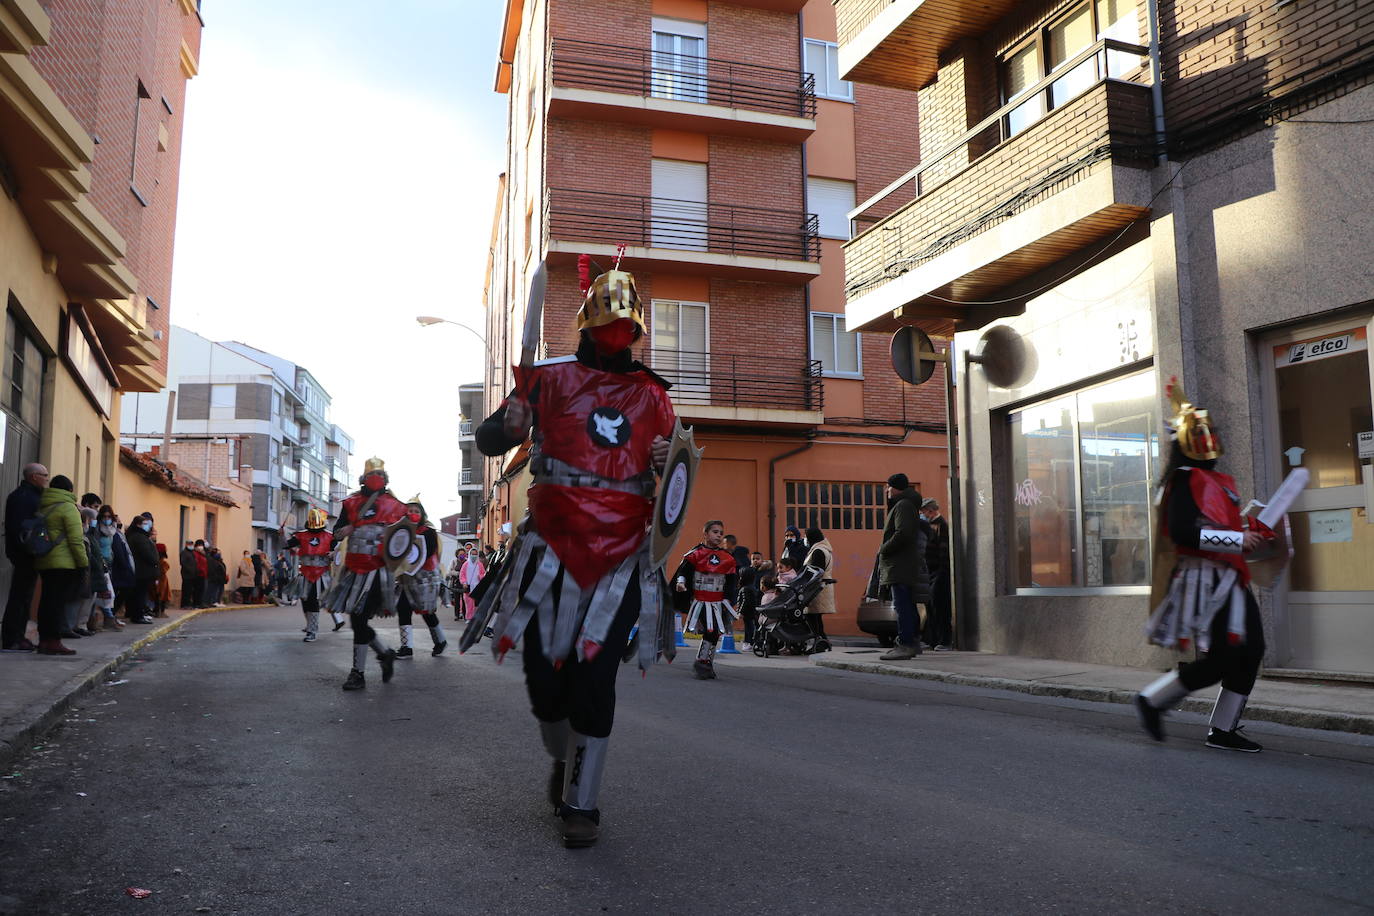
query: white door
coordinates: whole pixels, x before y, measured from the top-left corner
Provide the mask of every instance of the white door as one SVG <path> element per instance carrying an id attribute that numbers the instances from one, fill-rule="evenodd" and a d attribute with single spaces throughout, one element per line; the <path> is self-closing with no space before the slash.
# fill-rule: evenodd
<path id="1" fill-rule="evenodd" d="M 1374 673 L 1374 495 L 1374 440 L 1374 355 L 1369 346 L 1374 320 L 1361 318 L 1310 326 L 1268 338 L 1262 352 L 1267 362 L 1266 383 L 1267 445 L 1279 473 L 1271 474 L 1271 488 L 1290 468 L 1301 465 L 1309 470 L 1310 484 L 1290 511 L 1295 555 L 1279 594 L 1279 657 L 1283 667 L 1334 672 Z"/>
<path id="2" fill-rule="evenodd" d="M 654 97 L 705 103 L 707 98 L 706 24 L 656 18 L 653 22 L 652 50 L 653 66 L 651 82 L 651 93 Z"/>
<path id="3" fill-rule="evenodd" d="M 707 164 L 655 158 L 652 162 L 651 182 L 652 206 L 652 246 L 673 249 L 707 250 Z"/>
<path id="4" fill-rule="evenodd" d="M 670 394 L 675 403 L 706 404 L 710 402 L 709 307 L 707 303 L 666 300 L 653 300 L 651 317 L 651 367 L 673 384 Z"/>

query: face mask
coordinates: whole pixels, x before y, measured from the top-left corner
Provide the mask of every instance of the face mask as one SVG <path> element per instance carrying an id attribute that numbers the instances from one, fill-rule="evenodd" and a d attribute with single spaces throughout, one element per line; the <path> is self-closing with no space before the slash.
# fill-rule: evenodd
<path id="1" fill-rule="evenodd" d="M 112 534 L 115 530 L 116 527 L 114 522 L 107 519 L 106 521 L 98 523 L 98 527 L 103 534 Z"/>
<path id="2" fill-rule="evenodd" d="M 609 324 L 589 329 L 588 333 L 591 337 L 598 353 L 602 356 L 610 356 L 618 353 L 629 347 L 634 341 L 637 328 L 634 322 L 627 318 L 621 318 Z"/>
<path id="3" fill-rule="evenodd" d="M 363 479 L 363 484 L 364 488 L 370 491 L 376 491 L 380 490 L 384 487 L 386 482 L 384 476 L 380 474 L 368 474 Z"/>
<path id="4" fill-rule="evenodd" d="M 418 524 L 421 520 L 421 514 L 414 512 L 409 512 L 408 515 L 409 520 L 414 523 Z"/>

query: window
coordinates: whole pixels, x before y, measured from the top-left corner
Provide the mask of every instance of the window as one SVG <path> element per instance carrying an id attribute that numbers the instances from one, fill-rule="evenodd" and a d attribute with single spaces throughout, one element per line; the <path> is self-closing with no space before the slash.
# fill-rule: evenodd
<path id="1" fill-rule="evenodd" d="M 807 208 L 818 216 L 819 225 L 818 232 L 821 237 L 849 240 L 850 236 L 850 225 L 849 214 L 855 207 L 855 182 L 849 181 L 807 177 Z"/>
<path id="2" fill-rule="evenodd" d="M 816 527 L 825 532 L 836 530 L 880 530 L 884 527 L 887 512 L 883 484 L 867 482 L 833 482 L 787 481 L 785 485 L 786 523 L 801 528 Z"/>
<path id="3" fill-rule="evenodd" d="M 207 509 L 205 516 L 204 539 L 207 545 L 212 546 L 217 543 L 217 513 Z"/>
<path id="4" fill-rule="evenodd" d="M 1007 136 L 1015 135 L 1037 121 L 1048 111 L 1063 105 L 1105 78 L 1120 78 L 1139 67 L 1144 61 L 1143 56 L 1114 49 L 1096 54 L 1070 68 L 1073 59 L 1102 38 L 1136 44 L 1139 40 L 1139 24 L 1134 0 L 1093 0 L 1073 7 L 1005 55 L 1001 67 L 1003 103 L 1012 103 L 1023 97 L 1024 101 L 1008 113 L 1004 127 Z M 1044 77 L 1063 71 L 1045 90 L 1028 95 L 1028 90 Z"/>
<path id="5" fill-rule="evenodd" d="M 1013 412 L 1008 417 L 1011 442 L 1016 571 L 1013 578 L 1017 588 L 1149 586 L 1151 570 L 1150 532 L 1152 511 L 1151 490 L 1159 458 L 1159 414 L 1153 372 L 1143 372 Z"/>
<path id="6" fill-rule="evenodd" d="M 818 97 L 844 101 L 853 101 L 853 84 L 838 77 L 838 47 L 836 43 L 812 39 L 806 39 L 804 43 L 804 64 L 806 72 L 812 74 L 815 80 L 815 92 Z"/>
<path id="7" fill-rule="evenodd" d="M 707 224 L 707 165 L 703 163 L 661 159 L 653 159 L 651 165 L 652 221 L 651 231 L 653 247 L 695 250 L 706 250 L 708 241 Z"/>
<path id="8" fill-rule="evenodd" d="M 209 418 L 217 420 L 231 420 L 236 418 L 237 404 L 237 384 L 211 384 L 210 389 L 210 405 Z"/>
<path id="9" fill-rule="evenodd" d="M 36 342 L 16 320 L 13 311 L 8 311 L 6 326 L 3 405 L 12 415 L 34 431 L 40 427 L 43 381 L 46 369 L 45 359 Z"/>
<path id="10" fill-rule="evenodd" d="M 140 78 L 136 84 L 136 93 L 133 123 L 131 156 L 129 176 L 129 186 L 131 191 L 143 206 L 147 206 L 147 201 L 137 188 L 137 170 L 141 107 L 143 100 L 150 99 L 151 95 Z"/>
<path id="11" fill-rule="evenodd" d="M 652 25 L 653 71 L 650 92 L 654 97 L 705 103 L 707 99 L 706 24 L 654 17 Z"/>
<path id="12" fill-rule="evenodd" d="M 847 331 L 845 316 L 841 314 L 811 313 L 811 359 L 820 361 L 824 375 L 862 378 L 861 341 L 859 333 Z"/>
<path id="13" fill-rule="evenodd" d="M 653 300 L 650 327 L 652 368 L 673 383 L 672 397 L 680 403 L 708 403 L 710 382 L 709 331 L 709 308 L 708 303 Z"/>

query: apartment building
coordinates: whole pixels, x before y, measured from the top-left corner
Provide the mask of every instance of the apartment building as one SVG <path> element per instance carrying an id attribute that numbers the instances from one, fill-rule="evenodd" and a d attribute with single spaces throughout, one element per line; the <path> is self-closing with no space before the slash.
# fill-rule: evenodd
<path id="1" fill-rule="evenodd" d="M 73 480 L 79 492 L 93 490 L 111 500 L 117 498 L 119 392 L 159 389 L 165 374 L 164 336 L 168 326 L 173 233 L 176 213 L 182 119 L 186 82 L 195 75 L 202 24 L 194 3 L 143 0 L 0 0 L 0 291 L 5 304 L 4 397 L 0 399 L 0 489 L 12 490 L 24 465 L 37 460 Z M 6 587 L 10 564 L 0 561 L 0 588 Z"/>
<path id="2" fill-rule="evenodd" d="M 306 368 L 240 342 L 214 342 L 181 327 L 172 328 L 167 388 L 157 392 L 124 395 L 122 441 L 142 453 L 157 445 L 161 454 L 188 457 L 189 443 L 228 443 L 225 468 L 234 478 L 250 471 L 255 548 L 274 552 L 282 547 L 282 534 L 303 527 L 308 509 L 316 507 L 336 516 L 340 501 L 352 487 L 348 464 L 353 441 L 329 419 L 331 398 Z M 196 453 L 209 462 L 211 453 Z"/>
<path id="3" fill-rule="evenodd" d="M 484 482 L 486 461 L 476 447 L 475 426 L 486 417 L 484 382 L 463 383 L 459 388 L 460 417 L 459 422 L 459 445 L 461 464 L 457 489 L 460 500 L 460 510 L 450 530 L 447 526 L 444 531 L 459 537 L 474 537 L 481 532 L 486 506 L 489 499 Z"/>
<path id="4" fill-rule="evenodd" d="M 918 134 L 916 98 L 909 90 L 853 85 L 838 79 L 834 11 L 829 0 L 535 0 L 508 0 L 495 87 L 510 98 L 509 159 L 501 190 L 488 284 L 488 340 L 505 364 L 518 358 L 528 277 L 542 259 L 550 268 L 542 338 L 548 355 L 571 353 L 576 341 L 573 317 L 580 303 L 575 259 L 584 252 L 608 270 L 620 245 L 646 306 L 647 333 L 637 356 L 674 384 L 671 395 L 683 422 L 693 427 L 706 456 L 687 522 L 691 530 L 716 517 L 745 545 L 775 556 L 786 524 L 822 527 L 836 546 L 840 633 L 848 630 L 872 567 L 884 517 L 881 483 L 898 470 L 936 494 L 944 493 L 943 382 L 912 388 L 891 371 L 885 335 L 854 333 L 844 315 L 842 252 L 850 207 L 899 176 Z M 523 515 L 522 454 L 513 453 L 489 468 L 493 523 Z M 488 380 L 488 407 L 498 402 L 512 384 L 506 364 Z M 879 133 L 883 140 L 866 146 L 855 137 Z"/>
<path id="5" fill-rule="evenodd" d="M 1309 468 L 1312 480 L 1291 514 L 1296 556 L 1280 587 L 1260 593 L 1268 638 L 1265 672 L 1374 674 L 1374 493 L 1369 332 L 1374 321 L 1374 274 L 1367 254 L 1374 190 L 1374 5 L 1333 0 L 835 0 L 843 77 L 920 94 L 920 141 L 899 181 L 858 203 L 845 259 L 849 326 L 874 330 L 911 323 L 955 335 L 963 416 L 964 520 L 963 631 L 967 644 L 985 650 L 1110 663 L 1167 666 L 1173 657 L 1144 643 L 1152 551 L 1152 491 L 1168 448 L 1163 388 L 1173 376 L 1217 418 L 1243 499 L 1268 497 L 1294 465 Z"/>

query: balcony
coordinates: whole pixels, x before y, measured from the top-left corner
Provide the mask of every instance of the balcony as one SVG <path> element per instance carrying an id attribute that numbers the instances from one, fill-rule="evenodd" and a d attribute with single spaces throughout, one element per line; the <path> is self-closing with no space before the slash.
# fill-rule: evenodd
<path id="1" fill-rule="evenodd" d="M 763 425 L 787 427 L 815 426 L 823 423 L 823 382 L 820 362 L 796 357 L 775 357 L 764 354 L 742 355 L 657 349 L 647 349 L 640 357 L 657 373 L 673 384 L 670 395 L 679 416 L 689 424 L 694 421 L 723 425 Z"/>
<path id="2" fill-rule="evenodd" d="M 462 419 L 459 424 L 459 435 L 461 440 L 473 438 L 475 434 L 473 421 L 469 419 Z"/>
<path id="3" fill-rule="evenodd" d="M 815 131 L 816 102 L 813 76 L 805 72 L 692 56 L 566 39 L 553 39 L 551 55 L 553 85 L 549 100 L 549 116 L 628 123 L 661 128 L 682 129 L 800 143 Z"/>
<path id="4" fill-rule="evenodd" d="M 480 469 L 475 469 L 471 467 L 460 468 L 459 485 L 459 491 L 476 491 L 482 489 L 482 477 Z"/>
<path id="5" fill-rule="evenodd" d="M 615 259 L 618 243 L 626 243 L 625 258 L 640 269 L 783 283 L 805 283 L 819 275 L 820 245 L 817 216 L 798 210 L 780 210 L 627 195 L 621 193 L 550 189 L 545 205 L 546 247 L 550 264 L 572 264 L 582 252 L 607 263 Z"/>
<path id="6" fill-rule="evenodd" d="M 910 90 L 920 89 L 933 81 L 938 70 L 938 57 L 941 50 L 964 38 L 980 35 L 1019 6 L 1019 0 L 835 0 L 839 53 L 840 76 L 844 79 Z"/>
<path id="7" fill-rule="evenodd" d="M 1150 212 L 1151 191 L 1147 174 L 1155 152 L 1150 86 L 1116 79 L 1099 80 L 1073 98 L 1011 135 L 1010 115 L 1096 54 L 1144 52 L 1142 48 L 1104 39 L 982 121 L 952 145 L 931 156 L 851 214 L 857 227 L 886 210 L 898 192 L 911 199 L 845 244 L 845 282 L 849 328 L 879 332 L 917 321 L 936 334 L 971 329 L 1022 309 L 1015 284 L 1053 264 L 1122 233 Z M 990 298 L 1007 300 L 996 307 L 987 302 Z"/>

